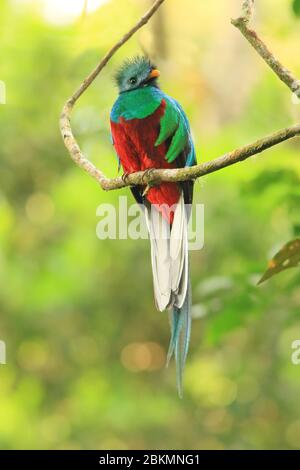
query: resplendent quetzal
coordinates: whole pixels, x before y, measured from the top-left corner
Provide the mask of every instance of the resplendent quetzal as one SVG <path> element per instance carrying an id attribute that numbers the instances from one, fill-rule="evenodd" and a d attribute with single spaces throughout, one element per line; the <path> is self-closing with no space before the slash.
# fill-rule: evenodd
<path id="1" fill-rule="evenodd" d="M 156 68 L 147 58 L 139 57 L 125 61 L 115 78 L 120 93 L 111 111 L 111 129 L 114 147 L 125 174 L 156 168 L 175 168 L 194 165 L 196 161 L 195 152 L 188 120 L 184 111 L 178 102 L 161 91 L 157 81 L 160 74 Z M 178 183 L 164 182 L 149 188 L 145 194 L 145 186 L 132 187 L 131 190 L 137 202 L 143 204 L 151 242 L 151 256 L 155 299 L 158 310 L 170 309 L 171 337 L 167 361 L 168 363 L 174 352 L 177 366 L 177 383 L 179 395 L 182 396 L 182 376 L 188 350 L 191 327 L 191 292 L 189 272 L 187 225 L 193 194 L 193 181 Z"/>

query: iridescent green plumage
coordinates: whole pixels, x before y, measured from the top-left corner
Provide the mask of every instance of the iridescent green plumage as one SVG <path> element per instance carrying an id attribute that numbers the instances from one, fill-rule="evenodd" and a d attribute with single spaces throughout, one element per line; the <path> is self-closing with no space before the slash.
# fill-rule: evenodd
<path id="1" fill-rule="evenodd" d="M 195 154 L 188 121 L 182 108 L 177 101 L 164 94 L 159 88 L 153 87 L 144 87 L 120 94 L 111 112 L 111 120 L 117 123 L 121 117 L 128 121 L 134 119 L 143 119 L 153 114 L 161 104 L 163 100 L 166 104 L 165 112 L 160 121 L 160 131 L 154 146 L 158 146 L 171 137 L 171 141 L 167 152 L 165 156 L 166 160 L 171 164 L 185 149 L 189 149 L 186 155 L 186 165 L 189 166 L 195 164 Z"/>

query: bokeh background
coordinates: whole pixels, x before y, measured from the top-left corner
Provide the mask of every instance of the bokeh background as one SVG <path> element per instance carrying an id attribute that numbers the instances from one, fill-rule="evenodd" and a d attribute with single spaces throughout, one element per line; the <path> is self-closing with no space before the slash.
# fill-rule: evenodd
<path id="1" fill-rule="evenodd" d="M 300 338 L 300 271 L 288 270 L 258 288 L 256 283 L 272 255 L 280 246 L 300 233 L 300 178 L 299 141 L 289 141 L 258 156 L 197 181 L 195 200 L 205 204 L 205 247 L 192 255 L 194 318 L 190 353 L 186 369 L 184 400 L 177 398 L 174 364 L 167 370 L 164 365 L 169 336 L 167 313 L 158 313 L 154 306 L 148 241 L 100 240 L 96 238 L 96 207 L 103 202 L 117 205 L 120 194 L 132 199 L 128 190 L 106 193 L 70 160 L 60 138 L 58 120 L 63 103 L 112 44 L 151 6 L 151 0 L 89 0 L 87 11 L 82 0 L 1 0 L 0 30 L 1 34 L 0 77 L 7 85 L 7 103 L 0 106 L 0 339 L 7 343 L 7 365 L 0 365 L 0 448 L 5 449 L 166 449 L 235 449 L 300 448 L 300 367 L 291 363 L 291 342 Z M 160 86 L 182 103 L 191 121 L 199 160 L 205 161 L 300 120 L 300 106 L 230 23 L 230 18 L 239 15 L 241 0 L 219 0 L 208 2 L 168 0 L 155 18 L 117 53 L 102 74 L 79 102 L 72 117 L 76 135 L 86 155 L 110 176 L 117 175 L 117 166 L 109 135 L 109 111 L 117 95 L 111 77 L 124 58 L 145 51 L 155 59 L 162 73 Z M 291 0 L 261 0 L 257 4 L 255 24 L 273 51 L 299 77 L 300 18 L 294 13 Z"/>

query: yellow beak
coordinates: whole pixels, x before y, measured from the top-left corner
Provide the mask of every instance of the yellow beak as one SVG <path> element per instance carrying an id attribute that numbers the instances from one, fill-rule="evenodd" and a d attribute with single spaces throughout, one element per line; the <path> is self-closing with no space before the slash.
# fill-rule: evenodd
<path id="1" fill-rule="evenodd" d="M 156 69 L 153 69 L 150 73 L 148 77 L 148 79 L 157 78 L 160 76 L 160 71 Z"/>

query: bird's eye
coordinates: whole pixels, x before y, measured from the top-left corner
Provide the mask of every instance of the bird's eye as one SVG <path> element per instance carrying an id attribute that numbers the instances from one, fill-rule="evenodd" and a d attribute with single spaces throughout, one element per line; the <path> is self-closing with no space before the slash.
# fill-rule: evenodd
<path id="1" fill-rule="evenodd" d="M 132 85 L 135 85 L 137 82 L 137 78 L 136 77 L 132 77 L 129 79 L 129 83 Z"/>

